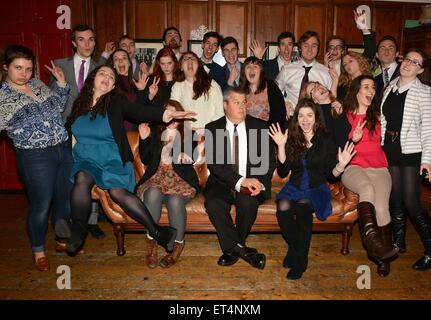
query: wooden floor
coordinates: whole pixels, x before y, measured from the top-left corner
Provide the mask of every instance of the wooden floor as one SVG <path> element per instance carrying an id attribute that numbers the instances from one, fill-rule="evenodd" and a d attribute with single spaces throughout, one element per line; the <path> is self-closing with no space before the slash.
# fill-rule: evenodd
<path id="1" fill-rule="evenodd" d="M 409 223 L 407 242 L 408 251 L 393 262 L 391 275 L 383 279 L 376 274 L 375 265 L 369 261 L 361 244 L 357 224 L 355 226 L 350 248 L 351 254 L 343 257 L 340 253 L 340 234 L 313 234 L 309 258 L 309 268 L 300 281 L 286 281 L 286 271 L 281 265 L 287 247 L 279 234 L 250 234 L 247 244 L 266 254 L 268 260 L 264 270 L 254 269 L 241 260 L 232 267 L 219 267 L 216 262 L 220 253 L 216 234 L 186 234 L 186 246 L 179 263 L 170 269 L 148 269 L 144 263 L 145 245 L 143 233 L 126 234 L 126 255 L 120 258 L 116 254 L 115 240 L 110 222 L 99 223 L 108 236 L 102 240 L 87 238 L 85 253 L 72 258 L 55 252 L 52 228 L 48 230 L 46 248 L 52 271 L 43 273 L 34 269 L 28 238 L 25 231 L 25 214 L 27 203 L 24 195 L 0 195 L 0 299 L 150 299 L 175 300 L 212 299 L 216 300 L 233 299 L 255 299 L 259 300 L 298 299 L 431 299 L 431 270 L 419 273 L 410 267 L 422 254 L 423 248 L 417 234 Z M 71 271 L 71 290 L 61 290 L 57 289 L 57 266 L 68 265 Z M 356 272 L 361 264 L 371 267 L 371 289 L 362 290 L 357 289 L 357 280 L 360 274 Z M 430 194 L 426 194 L 427 205 L 431 210 Z"/>

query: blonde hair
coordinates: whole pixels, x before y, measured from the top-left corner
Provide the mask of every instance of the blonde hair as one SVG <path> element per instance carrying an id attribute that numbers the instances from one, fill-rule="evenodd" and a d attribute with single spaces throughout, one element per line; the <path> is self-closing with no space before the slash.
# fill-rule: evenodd
<path id="1" fill-rule="evenodd" d="M 353 58 L 358 62 L 360 70 L 362 75 L 371 76 L 373 76 L 371 66 L 367 59 L 360 53 L 353 51 L 348 51 L 343 55 L 342 60 L 343 62 L 344 57 L 349 56 Z M 350 78 L 343 66 L 343 63 L 341 63 L 341 73 L 339 77 L 339 85 L 349 87 L 353 79 Z"/>

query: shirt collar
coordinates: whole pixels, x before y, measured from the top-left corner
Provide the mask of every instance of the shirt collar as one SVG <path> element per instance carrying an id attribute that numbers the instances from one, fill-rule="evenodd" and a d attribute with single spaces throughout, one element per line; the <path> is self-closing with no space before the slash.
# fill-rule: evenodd
<path id="1" fill-rule="evenodd" d="M 226 115 L 226 129 L 231 130 L 229 129 L 233 130 L 234 129 L 234 125 L 233 122 L 230 121 Z M 237 130 L 244 128 L 245 128 L 245 122 L 244 120 L 237 125 Z"/>
<path id="2" fill-rule="evenodd" d="M 79 61 L 80 64 L 82 60 L 85 60 L 85 63 L 88 63 L 90 61 L 91 57 L 84 58 L 80 57 L 76 52 L 74 56 L 74 61 Z"/>
<path id="3" fill-rule="evenodd" d="M 316 61 L 315 58 L 312 63 L 308 64 L 306 64 L 304 60 L 300 59 L 302 60 L 300 60 L 302 65 L 307 67 L 311 67 L 315 65 Z"/>
<path id="4" fill-rule="evenodd" d="M 396 92 L 398 90 L 399 93 L 402 93 L 410 89 L 413 84 L 415 83 L 415 79 L 400 87 L 398 87 L 398 82 L 394 83 L 393 87 L 392 88 L 392 92 Z"/>

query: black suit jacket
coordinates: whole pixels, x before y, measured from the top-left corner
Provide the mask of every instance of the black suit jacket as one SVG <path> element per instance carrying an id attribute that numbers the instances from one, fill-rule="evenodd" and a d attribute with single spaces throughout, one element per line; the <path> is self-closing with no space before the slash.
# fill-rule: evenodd
<path id="1" fill-rule="evenodd" d="M 228 83 L 228 81 L 230 73 L 227 63 L 222 67 L 221 79 L 223 80 L 221 87 L 222 91 L 224 91 L 228 88 L 230 87 Z M 241 62 L 241 67 L 240 72 L 243 64 Z M 237 87 L 236 85 L 235 87 Z"/>
<path id="2" fill-rule="evenodd" d="M 266 78 L 270 80 L 274 80 L 277 78 L 279 71 L 278 61 L 277 60 L 278 56 L 273 59 L 263 61 L 263 67 L 265 74 Z"/>
<path id="3" fill-rule="evenodd" d="M 268 134 L 268 123 L 262 120 L 247 116 L 245 120 L 245 124 L 247 133 L 247 145 L 248 149 L 247 164 L 247 173 L 245 178 L 257 178 L 265 187 L 265 191 L 262 192 L 263 199 L 269 199 L 271 196 L 271 183 L 273 172 L 275 168 L 275 157 L 274 146 L 272 141 Z M 226 127 L 226 117 L 223 117 L 206 125 L 205 148 L 206 159 L 210 175 L 207 182 L 206 189 L 218 184 L 235 191 L 235 186 L 241 176 L 234 171 L 231 164 L 226 160 L 230 158 L 231 150 L 230 141 Z M 262 158 L 265 162 L 267 170 L 258 174 L 252 174 L 253 169 L 258 169 L 262 164 Z M 257 163 L 251 163 L 251 157 L 261 157 L 261 161 Z M 257 130 L 256 140 L 250 138 L 254 136 L 249 133 L 252 129 Z M 269 154 L 262 154 L 262 144 L 267 143 L 266 149 Z M 208 138 L 208 134 L 213 135 Z M 218 140 L 223 138 L 223 142 Z"/>
<path id="4" fill-rule="evenodd" d="M 312 145 L 306 155 L 306 167 L 309 178 L 310 187 L 314 188 L 328 181 L 332 183 L 339 179 L 331 173 L 337 162 L 337 149 L 331 134 L 325 133 L 313 137 L 311 141 Z M 277 170 L 280 177 L 286 177 L 291 170 L 290 180 L 295 186 L 299 187 L 303 172 L 303 168 L 300 161 L 290 162 L 287 160 L 283 163 L 277 162 Z"/>

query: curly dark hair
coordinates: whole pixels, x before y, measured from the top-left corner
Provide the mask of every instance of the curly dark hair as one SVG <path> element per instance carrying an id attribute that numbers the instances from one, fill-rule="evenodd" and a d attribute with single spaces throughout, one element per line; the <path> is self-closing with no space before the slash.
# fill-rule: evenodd
<path id="1" fill-rule="evenodd" d="M 71 126 L 78 117 L 91 111 L 91 119 L 94 120 L 98 114 L 105 116 L 108 108 L 111 104 L 112 98 L 115 94 L 115 90 L 112 90 L 107 93 L 103 95 L 98 99 L 96 104 L 92 107 L 93 98 L 94 82 L 96 76 L 98 72 L 101 68 L 108 68 L 112 70 L 115 76 L 115 72 L 113 68 L 109 66 L 99 66 L 92 71 L 87 77 L 85 81 L 84 85 L 77 99 L 74 101 L 71 113 L 66 122 L 66 127 L 70 128 Z M 114 87 L 116 83 L 116 77 L 113 78 L 115 79 Z"/>
<path id="2" fill-rule="evenodd" d="M 202 62 L 199 58 L 193 51 L 188 51 L 184 53 L 180 59 L 179 63 L 180 69 L 183 63 L 185 55 L 191 55 L 197 59 L 198 65 L 198 69 L 195 76 L 196 79 L 193 84 L 193 91 L 194 93 L 193 100 L 197 100 L 200 96 L 204 94 L 208 97 L 211 86 L 212 79 L 207 73 L 204 68 Z M 178 82 L 185 81 L 185 76 L 183 71 L 179 69 L 179 71 L 176 77 Z"/>
<path id="3" fill-rule="evenodd" d="M 349 112 L 355 114 L 358 110 L 359 106 L 357 98 L 357 95 L 360 89 L 363 80 L 372 80 L 374 83 L 374 77 L 367 75 L 360 75 L 351 82 L 350 86 L 345 99 L 343 103 L 343 112 Z M 377 125 L 380 120 L 380 108 L 377 102 L 377 95 L 375 94 L 370 105 L 367 109 L 365 119 L 367 122 L 366 126 L 370 133 L 374 133 Z"/>
<path id="4" fill-rule="evenodd" d="M 315 123 L 313 129 L 314 136 L 320 135 L 326 132 L 324 124 L 320 118 L 319 111 L 320 106 L 310 99 L 305 98 L 299 100 L 292 118 L 289 125 L 288 137 L 286 145 L 286 157 L 289 162 L 298 162 L 300 159 L 303 153 L 307 148 L 307 141 L 305 136 L 299 124 L 298 119 L 299 111 L 304 108 L 311 108 L 315 116 Z"/>

